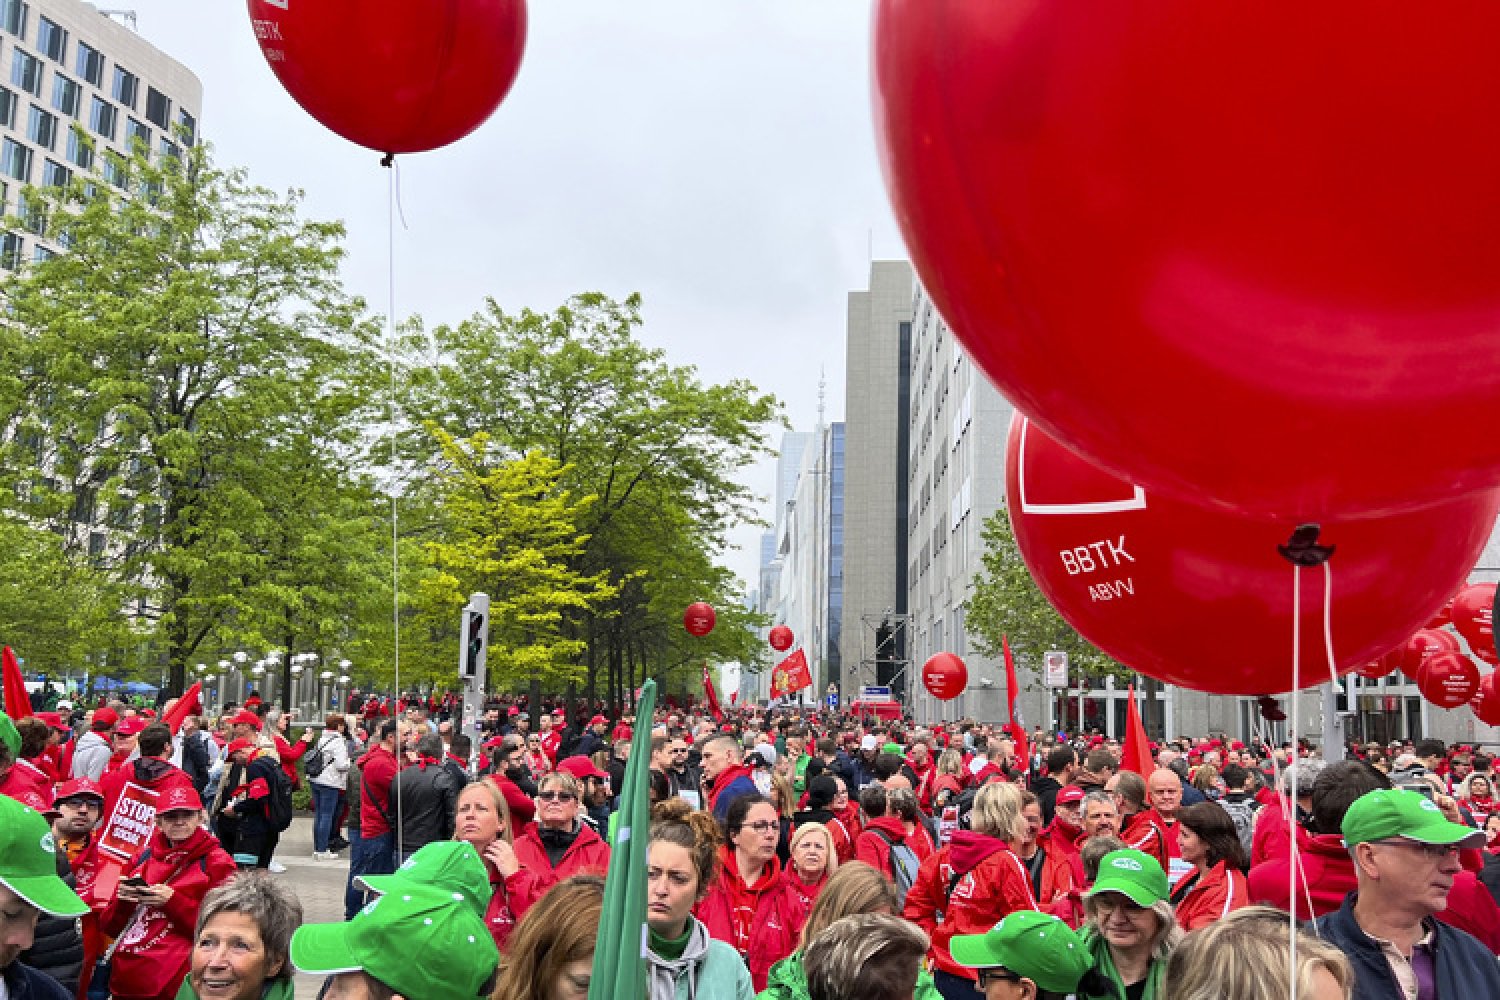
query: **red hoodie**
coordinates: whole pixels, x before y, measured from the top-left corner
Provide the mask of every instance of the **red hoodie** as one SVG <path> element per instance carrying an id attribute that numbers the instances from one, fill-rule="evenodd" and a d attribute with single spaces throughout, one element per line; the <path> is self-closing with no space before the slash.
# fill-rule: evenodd
<path id="1" fill-rule="evenodd" d="M 163 759 L 142 757 L 119 769 L 107 772 L 100 781 L 100 789 L 105 799 L 101 812 L 101 826 L 107 824 L 127 783 L 132 783 L 143 788 L 158 792 L 170 785 L 181 784 L 192 786 L 191 780 L 185 772 Z"/>
<path id="2" fill-rule="evenodd" d="M 945 893 L 949 882 L 953 882 L 953 890 L 948 898 L 944 918 L 931 932 L 932 947 L 931 954 L 936 967 L 957 976 L 977 980 L 976 970 L 953 962 L 948 944 L 955 935 L 985 934 L 1005 916 L 1017 910 L 1038 908 L 1032 893 L 1027 870 L 1008 844 L 997 838 L 967 830 L 959 830 L 948 848 L 948 864 L 952 873 L 944 881 L 942 888 Z"/>
<path id="3" fill-rule="evenodd" d="M 702 902 L 697 905 L 694 913 L 705 925 L 711 937 L 731 944 L 745 961 L 757 992 L 765 990 L 771 966 L 790 955 L 796 948 L 807 914 L 797 893 L 782 875 L 777 859 L 773 856 L 762 871 L 762 877 L 752 889 L 746 885 L 738 869 L 737 856 L 733 848 L 727 845 L 720 847 L 721 873 Z"/>
<path id="4" fill-rule="evenodd" d="M 372 839 L 392 831 L 384 816 L 391 814 L 389 799 L 390 788 L 398 770 L 395 756 L 382 745 L 374 745 L 358 762 L 361 769 L 360 822 L 360 834 L 363 839 Z"/>
<path id="5" fill-rule="evenodd" d="M 736 765 L 725 769 L 712 781 L 712 786 L 706 789 L 707 809 L 710 813 L 714 812 L 721 794 L 740 778 L 753 779 L 753 768 L 746 765 Z"/>
<path id="6" fill-rule="evenodd" d="M 1238 869 L 1230 867 L 1227 862 L 1221 861 L 1200 876 L 1196 872 L 1184 878 L 1172 895 L 1178 925 L 1187 933 L 1206 926 L 1249 904 L 1249 896 L 1245 877 Z"/>

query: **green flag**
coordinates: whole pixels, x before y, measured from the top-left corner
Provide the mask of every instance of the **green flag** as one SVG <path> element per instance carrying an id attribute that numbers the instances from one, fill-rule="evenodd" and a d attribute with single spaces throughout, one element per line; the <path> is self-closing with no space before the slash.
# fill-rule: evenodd
<path id="1" fill-rule="evenodd" d="M 644 682 L 636 708 L 637 721 L 620 796 L 618 819 L 611 841 L 611 855 L 588 995 L 589 1000 L 636 1000 L 647 996 L 647 878 L 649 837 L 651 732 L 656 694 L 655 680 Z"/>

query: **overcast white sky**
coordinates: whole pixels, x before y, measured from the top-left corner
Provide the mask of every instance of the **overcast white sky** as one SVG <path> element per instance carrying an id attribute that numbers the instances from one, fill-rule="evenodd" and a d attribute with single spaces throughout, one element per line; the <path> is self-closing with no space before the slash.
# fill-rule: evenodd
<path id="1" fill-rule="evenodd" d="M 869 107 L 869 4 L 863 0 L 531 0 L 528 46 L 517 83 L 496 114 L 473 135 L 443 150 L 402 158 L 400 174 L 406 227 L 396 238 L 396 312 L 421 314 L 430 324 L 460 320 L 492 295 L 507 309 L 550 309 L 575 292 L 595 289 L 619 298 L 638 290 L 645 301 L 645 340 L 666 349 L 673 363 L 695 365 L 706 382 L 742 377 L 782 399 L 797 430 L 815 423 L 819 369 L 827 368 L 829 419 L 843 419 L 845 292 L 866 286 L 869 259 L 905 256 L 879 177 Z M 134 7 L 142 35 L 195 71 L 205 86 L 203 129 L 222 164 L 244 165 L 259 184 L 305 189 L 309 216 L 344 219 L 350 231 L 348 285 L 382 311 L 387 300 L 387 177 L 376 155 L 325 131 L 288 97 L 262 60 L 241 0 L 100 0 L 98 7 Z M 729 565 L 754 586 L 758 528 L 738 532 Z M 746 480 L 763 497 L 773 488 L 773 466 L 764 462 Z"/>

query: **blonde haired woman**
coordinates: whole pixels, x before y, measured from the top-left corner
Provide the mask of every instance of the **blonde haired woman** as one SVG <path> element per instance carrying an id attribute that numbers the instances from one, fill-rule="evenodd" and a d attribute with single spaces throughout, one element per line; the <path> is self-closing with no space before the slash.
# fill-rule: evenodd
<path id="1" fill-rule="evenodd" d="M 522 867 L 512 846 L 510 814 L 504 795 L 492 781 L 480 780 L 466 786 L 459 794 L 455 812 L 455 831 L 453 839 L 470 843 L 482 858 L 488 871 L 493 893 L 484 918 L 497 947 L 503 952 L 516 922 L 540 898 L 546 887 L 535 872 Z"/>
<path id="2" fill-rule="evenodd" d="M 798 949 L 771 969 L 766 989 L 757 995 L 757 1000 L 804 1000 L 809 995 L 802 959 L 808 944 L 834 923 L 845 917 L 862 914 L 899 914 L 899 897 L 893 884 L 885 875 L 864 862 L 854 861 L 842 865 L 828 879 L 803 927 Z M 929 974 L 924 968 L 918 976 L 914 1000 L 942 1000 Z"/>
<path id="3" fill-rule="evenodd" d="M 827 826 L 816 822 L 807 822 L 797 827 L 790 840 L 790 861 L 786 869 L 788 882 L 809 911 L 839 864 L 832 835 Z"/>
<path id="4" fill-rule="evenodd" d="M 1264 997 L 1287 997 L 1296 1000 L 1349 1000 L 1355 980 L 1347 959 L 1339 949 L 1306 932 L 1297 929 L 1297 961 L 1295 991 L 1290 988 L 1290 934 L 1295 931 L 1287 913 L 1265 905 L 1242 908 L 1200 931 L 1187 936 L 1168 961 L 1165 973 L 1166 992 L 1175 1000 L 1260 1000 Z"/>
<path id="5" fill-rule="evenodd" d="M 1016 853 L 1028 831 L 1020 787 L 1003 781 L 994 781 L 979 788 L 970 817 L 971 830 L 958 830 L 950 844 L 924 862 L 916 884 L 908 894 L 904 915 L 918 923 L 932 937 L 933 978 L 944 997 L 965 997 L 976 991 L 977 971 L 954 962 L 948 944 L 956 934 L 984 934 L 1009 913 L 1022 909 L 1037 910 L 1028 872 Z M 935 917 L 938 911 L 944 915 L 940 924 Z"/>

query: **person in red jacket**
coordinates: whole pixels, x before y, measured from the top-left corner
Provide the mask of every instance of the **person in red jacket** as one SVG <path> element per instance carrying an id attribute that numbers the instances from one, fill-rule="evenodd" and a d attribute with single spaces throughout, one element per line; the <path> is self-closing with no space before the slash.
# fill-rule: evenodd
<path id="1" fill-rule="evenodd" d="M 780 831 L 779 815 L 772 801 L 757 794 L 741 796 L 730 805 L 723 823 L 728 843 L 720 848 L 720 875 L 695 911 L 712 938 L 732 944 L 747 964 L 755 990 L 765 990 L 771 966 L 795 951 L 807 913 L 795 890 L 785 880 L 775 853 Z"/>
<path id="2" fill-rule="evenodd" d="M 1182 860 L 1193 866 L 1195 871 L 1180 880 L 1171 895 L 1178 924 L 1186 933 L 1206 926 L 1235 910 L 1249 905 L 1249 890 L 1241 870 L 1245 862 L 1244 851 L 1233 820 L 1223 808 L 1214 802 L 1200 802 L 1182 809 L 1177 812 L 1179 848 Z"/>
<path id="3" fill-rule="evenodd" d="M 48 731 L 43 723 L 30 717 L 22 719 L 17 726 L 7 717 L 0 725 L 10 729 L 13 738 L 19 745 L 20 753 L 14 753 L 8 743 L 0 742 L 0 793 L 16 799 L 27 793 L 34 794 L 50 805 L 53 800 L 53 784 L 45 772 L 28 758 L 37 755 L 45 747 Z"/>
<path id="4" fill-rule="evenodd" d="M 268 734 L 277 754 L 280 765 L 295 789 L 301 786 L 297 765 L 310 748 L 317 735 L 315 727 L 310 725 L 305 728 L 301 737 L 295 745 L 288 742 L 286 735 L 291 717 L 278 709 L 271 709 L 265 717 L 264 732 Z"/>
<path id="5" fill-rule="evenodd" d="M 157 796 L 156 830 L 147 848 L 128 865 L 99 920 L 102 933 L 118 939 L 113 957 L 109 987 L 112 998 L 172 1000 L 188 971 L 196 921 L 204 895 L 236 873 L 235 861 L 203 827 L 203 805 L 191 783 L 170 785 Z"/>
<path id="6" fill-rule="evenodd" d="M 820 822 L 807 822 L 797 826 L 790 839 L 790 860 L 784 871 L 784 875 L 809 913 L 813 905 L 839 863 L 829 828 Z"/>
<path id="7" fill-rule="evenodd" d="M 1106 788 L 1115 798 L 1120 816 L 1119 838 L 1130 848 L 1149 854 L 1158 860 L 1164 871 L 1170 869 L 1170 853 L 1167 847 L 1165 831 L 1159 826 L 1148 807 L 1148 792 L 1145 779 L 1135 772 L 1122 770 L 1109 779 Z"/>
<path id="8" fill-rule="evenodd" d="M 958 830 L 950 844 L 924 864 L 926 882 L 920 893 L 915 883 L 902 913 L 928 931 L 932 943 L 933 979 L 944 996 L 968 995 L 962 991 L 976 989 L 977 972 L 954 961 L 948 943 L 957 934 L 984 934 L 1009 913 L 1021 909 L 1037 909 L 1027 870 L 1014 851 L 1026 836 L 1021 789 L 1010 782 L 994 781 L 980 788 L 970 814 L 971 830 Z M 940 923 L 935 922 L 935 913 L 923 912 L 928 906 L 945 915 Z M 919 871 L 919 884 L 925 875 Z"/>
<path id="9" fill-rule="evenodd" d="M 106 823 L 113 814 L 122 792 L 128 783 L 157 793 L 170 785 L 185 783 L 191 785 L 191 779 L 184 771 L 169 762 L 172 751 L 172 735 L 169 727 L 161 723 L 154 723 L 142 730 L 136 743 L 141 755 L 127 764 L 105 774 L 98 785 L 104 799 L 101 816 Z"/>
<path id="10" fill-rule="evenodd" d="M 484 863 L 493 890 L 485 915 L 485 922 L 497 946 L 503 952 L 517 921 L 543 894 L 545 887 L 537 873 L 521 866 L 513 846 L 506 800 L 492 782 L 480 781 L 469 784 L 459 794 L 456 811 L 454 839 L 472 844 Z"/>
<path id="11" fill-rule="evenodd" d="M 920 865 L 922 858 L 916 856 L 916 849 L 908 840 L 908 832 L 900 817 L 887 814 L 887 791 L 879 784 L 866 785 L 860 794 L 860 806 L 868 820 L 855 842 L 855 859 L 868 864 L 895 880 L 896 872 L 892 859 L 893 847 L 900 846 L 909 849 L 916 865 Z"/>
<path id="12" fill-rule="evenodd" d="M 395 871 L 395 838 L 391 823 L 390 788 L 398 770 L 395 753 L 400 735 L 400 725 L 395 718 L 380 721 L 376 740 L 357 763 L 361 771 L 359 801 L 360 831 L 352 846 L 345 902 L 345 920 L 351 919 L 366 904 L 365 894 L 356 881 L 363 875 L 385 875 Z"/>
<path id="13" fill-rule="evenodd" d="M 1082 922 L 1082 893 L 1085 879 L 1081 858 L 1075 845 L 1059 846 L 1057 840 L 1043 832 L 1043 819 L 1040 801 L 1031 791 L 1023 791 L 1023 813 L 1027 823 L 1027 834 L 1017 849 L 1017 855 L 1026 868 L 1031 881 L 1032 891 L 1040 909 L 1059 917 L 1076 929 Z"/>
<path id="14" fill-rule="evenodd" d="M 579 816 L 582 799 L 581 786 L 570 773 L 559 771 L 543 776 L 536 799 L 537 820 L 526 827 L 521 837 L 515 841 L 514 850 L 521 865 L 537 875 L 543 891 L 565 878 L 579 874 L 606 874 L 610 858 L 610 847 Z"/>

